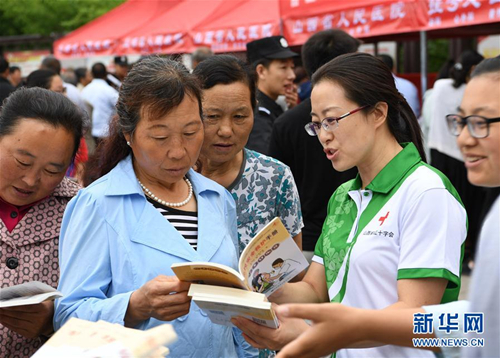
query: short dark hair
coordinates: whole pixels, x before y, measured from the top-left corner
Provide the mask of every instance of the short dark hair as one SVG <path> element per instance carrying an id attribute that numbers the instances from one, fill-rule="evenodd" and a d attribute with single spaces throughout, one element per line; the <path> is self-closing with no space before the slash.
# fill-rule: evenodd
<path id="1" fill-rule="evenodd" d="M 272 264 L 273 267 L 278 264 L 280 264 L 284 262 L 284 260 L 280 258 L 279 258 L 275 260 Z"/>
<path id="2" fill-rule="evenodd" d="M 12 93 L 4 102 L 0 116 L 0 138 L 13 132 L 20 121 L 30 118 L 44 122 L 57 127 L 61 126 L 74 136 L 74 146 L 72 155 L 73 159 L 78 150 L 83 131 L 86 118 L 85 114 L 64 95 L 38 87 L 32 88 L 21 88 Z"/>
<path id="3" fill-rule="evenodd" d="M 197 62 L 198 64 L 214 55 L 213 51 L 208 47 L 203 46 L 195 49 L 191 56 L 193 62 Z"/>
<path id="4" fill-rule="evenodd" d="M 81 79 L 86 77 L 88 69 L 84 67 L 80 67 L 74 70 L 75 74 L 75 75 L 77 79 L 77 82 L 80 82 Z"/>
<path id="5" fill-rule="evenodd" d="M 224 84 L 226 85 L 238 82 L 244 83 L 250 89 L 250 100 L 252 107 L 255 107 L 257 103 L 256 98 L 256 90 L 255 79 L 253 74 L 245 63 L 234 56 L 228 55 L 217 55 L 206 59 L 197 66 L 192 73 L 200 79 L 203 90 L 209 89 L 219 84 Z"/>
<path id="6" fill-rule="evenodd" d="M 474 50 L 465 50 L 459 57 L 457 61 L 454 66 L 450 70 L 450 76 L 453 80 L 453 87 L 458 88 L 466 83 L 471 73 L 472 68 L 481 62 L 485 58 Z"/>
<path id="7" fill-rule="evenodd" d="M 471 75 L 471 78 L 479 77 L 480 76 L 490 74 L 496 74 L 500 75 L 500 56 L 498 56 L 493 58 L 485 59 L 476 66 Z"/>
<path id="8" fill-rule="evenodd" d="M 87 185 L 106 174 L 131 153 L 131 149 L 126 143 L 125 134 L 133 135 L 140 120 L 146 114 L 150 116 L 159 118 L 164 116 L 180 105 L 187 95 L 198 103 L 200 120 L 202 116 L 201 90 L 198 79 L 193 75 L 179 62 L 159 56 L 147 56 L 137 62 L 124 80 L 120 89 L 117 105 L 117 115 L 110 121 L 109 134 L 98 146 L 95 153 L 86 164 L 83 179 L 84 185 Z"/>
<path id="9" fill-rule="evenodd" d="M 313 76 L 313 86 L 323 81 L 331 81 L 342 87 L 345 93 L 346 98 L 361 106 L 370 106 L 363 111 L 367 113 L 379 102 L 384 102 L 388 104 L 387 124 L 391 133 L 399 143 L 412 142 L 416 147 L 423 161 L 427 160 L 423 146 L 421 129 L 413 111 L 405 99 L 396 88 L 394 78 L 391 71 L 383 62 L 371 55 L 364 53 L 350 53 L 338 57 L 319 68 Z"/>
<path id="10" fill-rule="evenodd" d="M 4 57 L 0 56 L 0 73 L 4 73 L 9 67 L 9 63 Z"/>
<path id="11" fill-rule="evenodd" d="M 94 78 L 101 79 L 105 79 L 107 76 L 107 72 L 106 68 L 104 64 L 100 62 L 96 63 L 92 66 L 91 71 Z"/>
<path id="12" fill-rule="evenodd" d="M 394 67 L 394 61 L 392 57 L 386 54 L 381 54 L 376 56 L 379 59 L 392 71 Z"/>
<path id="13" fill-rule="evenodd" d="M 323 65 L 338 56 L 348 53 L 356 52 L 361 43 L 359 40 L 354 38 L 347 33 L 339 29 L 332 29 L 321 31 L 311 36 L 302 47 L 302 61 L 305 69 L 310 77 Z"/>
<path id="14" fill-rule="evenodd" d="M 20 67 L 16 66 L 10 66 L 9 69 L 9 73 L 11 74 L 17 71 L 21 71 Z"/>
<path id="15" fill-rule="evenodd" d="M 59 74 L 61 73 L 61 63 L 58 59 L 53 56 L 46 56 L 48 57 L 44 58 L 41 64 L 41 68 L 44 69 L 49 69 Z"/>
<path id="16" fill-rule="evenodd" d="M 51 70 L 46 69 L 42 69 L 38 70 L 32 72 L 27 78 L 26 86 L 29 88 L 38 87 L 46 89 L 50 89 L 51 84 L 52 80 L 58 74 Z"/>
<path id="17" fill-rule="evenodd" d="M 280 61 L 280 59 L 274 59 L 262 58 L 250 63 L 250 68 L 254 73 L 258 65 L 262 65 L 266 68 L 269 68 L 270 64 L 274 61 Z"/>

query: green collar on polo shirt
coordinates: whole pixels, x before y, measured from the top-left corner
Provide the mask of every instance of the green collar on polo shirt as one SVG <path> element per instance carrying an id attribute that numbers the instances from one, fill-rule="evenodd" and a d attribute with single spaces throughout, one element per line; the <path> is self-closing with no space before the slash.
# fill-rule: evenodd
<path id="1" fill-rule="evenodd" d="M 409 142 L 410 143 L 401 143 L 403 150 L 398 153 L 377 175 L 369 184 L 366 188 L 366 190 L 370 190 L 376 192 L 385 194 L 389 193 L 412 168 L 421 162 L 421 158 L 417 149 L 413 143 Z M 361 179 L 358 173 L 352 184 L 350 190 L 359 190 L 362 186 Z"/>

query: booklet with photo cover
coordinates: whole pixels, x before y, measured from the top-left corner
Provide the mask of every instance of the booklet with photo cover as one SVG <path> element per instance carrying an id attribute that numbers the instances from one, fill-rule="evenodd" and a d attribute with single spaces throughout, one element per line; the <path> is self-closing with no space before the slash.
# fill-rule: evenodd
<path id="1" fill-rule="evenodd" d="M 227 266 L 221 264 L 205 262 L 192 262 L 173 264 L 171 268 L 180 280 L 194 283 L 191 287 L 189 294 L 198 305 L 210 318 L 214 323 L 225 324 L 230 324 L 230 318 L 234 316 L 244 316 L 260 324 L 275 328 L 278 324 L 270 303 L 264 298 L 270 295 L 301 272 L 308 266 L 308 262 L 279 218 L 274 218 L 252 239 L 242 253 L 239 262 L 239 272 Z"/>
<path id="2" fill-rule="evenodd" d="M 48 300 L 53 300 L 59 297 L 63 297 L 61 293 L 52 287 L 44 283 L 36 281 L 32 281 L 21 284 L 0 289 L 0 308 L 4 308 L 18 306 L 38 304 Z"/>
<path id="3" fill-rule="evenodd" d="M 135 357 L 140 358 L 159 358 L 169 354 L 169 349 L 164 345 L 170 345 L 178 339 L 173 327 L 169 324 L 163 324 L 144 331 L 125 327 L 123 325 L 101 321 L 94 322 L 78 319 L 73 317 L 56 332 L 31 358 L 65 358 L 69 357 L 88 358 L 102 357 L 111 358 Z"/>

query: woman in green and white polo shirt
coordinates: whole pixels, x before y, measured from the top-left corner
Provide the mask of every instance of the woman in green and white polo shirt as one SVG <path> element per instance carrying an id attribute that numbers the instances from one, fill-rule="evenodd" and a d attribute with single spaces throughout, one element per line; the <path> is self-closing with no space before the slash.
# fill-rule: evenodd
<path id="1" fill-rule="evenodd" d="M 305 127 L 309 134 L 318 136 L 328 159 L 336 170 L 343 171 L 356 166 L 359 172 L 358 177 L 339 187 L 330 199 L 326 221 L 316 247 L 313 262 L 303 281 L 286 285 L 270 299 L 276 303 L 297 302 L 339 302 L 351 307 L 394 310 L 456 300 L 459 294 L 462 247 L 467 231 L 466 214 L 458 194 L 444 175 L 426 164 L 419 125 L 408 104 L 395 87 L 391 72 L 381 61 L 367 54 L 357 53 L 340 56 L 320 68 L 313 76 L 312 107 L 312 121 Z M 245 319 L 239 319 L 234 322 L 242 330 L 250 344 L 278 349 L 299 335 L 307 326 L 303 321 L 283 319 L 280 329 L 274 330 L 262 328 Z M 363 345 L 337 352 L 337 357 L 433 357 L 431 352 L 395 346 L 372 347 L 376 345 L 365 341 Z"/>

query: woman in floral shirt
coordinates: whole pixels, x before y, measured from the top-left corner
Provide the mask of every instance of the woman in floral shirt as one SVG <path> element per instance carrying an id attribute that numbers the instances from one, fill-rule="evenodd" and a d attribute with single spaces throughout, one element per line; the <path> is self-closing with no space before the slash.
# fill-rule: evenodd
<path id="1" fill-rule="evenodd" d="M 268 156 L 244 148 L 253 126 L 253 109 L 256 103 L 255 94 L 255 83 L 245 64 L 233 56 L 224 55 L 211 57 L 198 65 L 193 73 L 202 80 L 203 90 L 203 102 L 205 138 L 200 157 L 202 174 L 224 186 L 229 190 L 236 202 L 240 253 L 254 236 L 270 221 L 275 217 L 279 217 L 300 248 L 302 247 L 302 236 L 301 231 L 303 224 L 298 193 L 292 173 L 286 165 Z"/>

